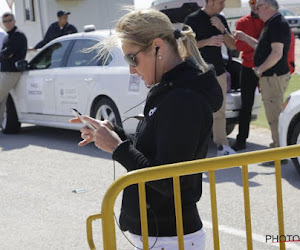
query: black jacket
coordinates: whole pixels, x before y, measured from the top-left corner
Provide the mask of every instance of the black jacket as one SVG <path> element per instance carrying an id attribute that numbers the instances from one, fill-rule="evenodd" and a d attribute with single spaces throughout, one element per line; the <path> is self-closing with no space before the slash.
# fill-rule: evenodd
<path id="1" fill-rule="evenodd" d="M 16 62 L 22 59 L 25 59 L 27 51 L 27 39 L 24 33 L 21 31 L 15 26 L 12 30 L 7 32 L 8 36 L 4 39 L 3 45 L 0 53 L 1 69 L 2 72 L 16 72 L 18 71 L 16 67 L 15 66 L 15 62 Z"/>
<path id="2" fill-rule="evenodd" d="M 62 28 L 59 27 L 58 22 L 53 22 L 49 27 L 43 40 L 38 43 L 34 48 L 37 49 L 41 48 L 49 42 L 55 39 L 55 38 L 74 33 L 76 33 L 78 32 L 75 26 L 72 25 L 68 23 Z"/>
<path id="3" fill-rule="evenodd" d="M 165 164 L 200 159 L 206 157 L 212 124 L 212 113 L 216 111 L 221 107 L 223 99 L 221 89 L 217 81 L 213 67 L 206 73 L 202 73 L 192 60 L 187 60 L 164 74 L 160 83 L 151 89 L 148 95 L 144 111 L 144 120 L 139 124 L 133 145 L 122 129 L 116 127 L 116 131 L 124 142 L 117 147 L 113 154 L 113 158 L 120 163 L 129 171 Z M 176 236 L 176 223 L 172 183 L 170 179 L 146 183 L 146 190 L 148 213 L 149 236 Z M 196 205 L 202 194 L 202 174 L 181 177 L 181 186 L 183 210 L 184 233 L 188 234 L 200 230 L 202 225 Z M 141 236 L 137 184 L 124 189 L 120 219 L 121 229 Z"/>

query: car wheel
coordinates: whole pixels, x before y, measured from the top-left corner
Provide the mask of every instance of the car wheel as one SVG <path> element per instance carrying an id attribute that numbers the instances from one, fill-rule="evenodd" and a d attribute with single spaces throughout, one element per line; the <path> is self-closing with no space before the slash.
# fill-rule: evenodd
<path id="1" fill-rule="evenodd" d="M 298 144 L 300 144 L 300 121 L 299 121 L 294 128 L 292 133 L 291 136 L 291 145 Z M 292 160 L 300 176 L 300 156 L 296 158 L 292 158 Z"/>
<path id="2" fill-rule="evenodd" d="M 9 95 L 7 99 L 6 105 L 2 121 L 1 120 L 1 124 L 2 132 L 6 134 L 12 134 L 17 133 L 19 132 L 21 127 L 21 123 L 19 122 L 17 114 L 14 103 L 11 96 Z"/>
<path id="3" fill-rule="evenodd" d="M 235 127 L 235 124 L 233 123 L 229 123 L 231 124 L 226 124 L 226 133 L 227 135 L 231 134 Z"/>
<path id="4" fill-rule="evenodd" d="M 104 98 L 99 101 L 98 101 L 93 110 L 92 116 L 97 119 L 100 120 L 109 120 L 110 122 L 122 127 L 122 122 L 117 108 L 113 101 L 107 98 Z"/>

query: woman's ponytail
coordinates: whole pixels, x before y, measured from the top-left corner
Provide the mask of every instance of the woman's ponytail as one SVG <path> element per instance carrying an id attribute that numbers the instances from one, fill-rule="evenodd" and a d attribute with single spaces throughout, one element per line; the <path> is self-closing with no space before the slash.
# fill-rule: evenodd
<path id="1" fill-rule="evenodd" d="M 174 33 L 176 38 L 176 34 L 177 32 L 177 37 L 179 37 L 179 35 L 178 31 L 180 32 L 180 39 L 182 42 L 182 47 L 179 43 L 179 49 L 180 53 L 183 58 L 190 57 L 191 57 L 195 60 L 199 67 L 203 72 L 206 72 L 209 68 L 207 64 L 202 57 L 197 46 L 197 42 L 195 38 L 195 34 L 190 26 L 186 25 L 184 25 L 182 31 L 177 30 Z"/>

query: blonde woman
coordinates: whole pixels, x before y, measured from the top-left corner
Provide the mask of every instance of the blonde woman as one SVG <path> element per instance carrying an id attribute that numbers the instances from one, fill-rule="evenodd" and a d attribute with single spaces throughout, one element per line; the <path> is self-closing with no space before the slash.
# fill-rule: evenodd
<path id="1" fill-rule="evenodd" d="M 120 163 L 129 171 L 171 163 L 200 159 L 206 157 L 212 125 L 212 114 L 222 106 L 222 92 L 216 79 L 213 68 L 206 65 L 199 53 L 193 31 L 186 25 L 182 31 L 175 30 L 167 16 L 160 12 L 151 10 L 134 10 L 123 16 L 116 25 L 116 35 L 98 45 L 105 49 L 111 49 L 120 40 L 125 59 L 129 64 L 130 73 L 139 75 L 151 89 L 147 98 L 144 111 L 144 120 L 138 125 L 137 134 L 133 142 L 122 129 L 106 121 L 98 121 L 88 117 L 83 118 L 96 127 L 95 131 L 85 127 L 81 129 L 83 141 L 78 144 L 82 146 L 92 142 L 99 148 L 112 154 L 112 158 Z M 147 183 L 146 188 L 149 230 L 149 245 L 151 249 L 178 249 L 176 233 L 176 223 L 172 183 L 170 179 Z M 205 248 L 205 235 L 196 205 L 202 195 L 202 174 L 181 177 L 182 203 L 185 249 L 195 249 L 199 250 Z M 138 187 L 134 185 L 124 189 L 120 219 L 121 230 L 130 232 L 136 249 L 142 249 L 138 194 Z M 79 123 L 79 119 L 73 119 L 72 122 Z"/>

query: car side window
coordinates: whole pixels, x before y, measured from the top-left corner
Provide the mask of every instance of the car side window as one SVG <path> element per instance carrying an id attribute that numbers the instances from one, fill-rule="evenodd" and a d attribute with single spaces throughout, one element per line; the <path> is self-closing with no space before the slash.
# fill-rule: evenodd
<path id="1" fill-rule="evenodd" d="M 49 69 L 54 68 L 61 67 L 64 59 L 64 56 L 71 42 L 71 40 L 67 40 L 69 41 L 63 41 L 55 43 L 48 47 L 44 50 L 36 57 L 30 62 L 30 65 L 32 69 Z"/>
<path id="2" fill-rule="evenodd" d="M 80 39 L 75 42 L 75 43 L 72 49 L 69 57 L 67 63 L 67 67 L 72 67 L 93 66 L 104 66 L 109 64 L 112 60 L 112 57 L 109 53 L 109 56 L 107 60 L 103 59 L 98 56 L 100 48 L 93 48 L 98 42 L 99 41 L 88 39 Z"/>

